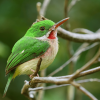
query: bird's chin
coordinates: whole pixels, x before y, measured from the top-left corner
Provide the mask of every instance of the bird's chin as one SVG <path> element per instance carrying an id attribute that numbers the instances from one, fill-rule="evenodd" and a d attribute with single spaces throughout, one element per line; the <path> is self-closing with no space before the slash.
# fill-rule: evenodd
<path id="1" fill-rule="evenodd" d="M 51 39 L 56 39 L 57 34 L 57 30 L 52 30 L 49 35 L 48 38 Z"/>

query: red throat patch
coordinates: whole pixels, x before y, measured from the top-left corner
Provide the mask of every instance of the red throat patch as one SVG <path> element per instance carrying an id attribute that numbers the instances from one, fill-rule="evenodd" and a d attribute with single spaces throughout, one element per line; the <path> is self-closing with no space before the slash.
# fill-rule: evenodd
<path id="1" fill-rule="evenodd" d="M 51 33 L 50 33 L 48 38 L 51 39 L 55 39 L 56 37 L 56 35 L 57 31 L 51 31 Z"/>

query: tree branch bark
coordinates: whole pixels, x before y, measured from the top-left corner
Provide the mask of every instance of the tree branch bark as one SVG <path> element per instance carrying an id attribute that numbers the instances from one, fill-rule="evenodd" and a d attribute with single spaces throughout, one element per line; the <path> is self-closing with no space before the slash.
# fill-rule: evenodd
<path id="1" fill-rule="evenodd" d="M 94 42 L 99 42 L 100 40 L 100 33 L 92 34 L 80 34 L 71 32 L 64 29 L 60 27 L 58 29 L 58 36 L 64 39 L 67 39 L 71 41 L 78 42 L 89 42 L 87 43 Z"/>
<path id="2" fill-rule="evenodd" d="M 59 82 L 60 80 L 62 84 L 64 84 L 66 83 L 63 83 L 63 79 L 64 81 L 64 82 L 68 83 L 66 82 L 71 76 L 72 78 L 73 74 L 71 75 L 64 76 L 56 77 L 34 77 L 32 80 L 33 83 L 38 83 L 36 82 L 41 83 L 51 83 L 58 84 Z M 75 79 L 80 77 L 88 75 L 96 72 L 100 71 L 100 66 L 92 69 L 90 69 L 82 72 L 77 76 L 75 78 Z M 27 84 L 27 86 L 28 86 L 28 85 Z"/>

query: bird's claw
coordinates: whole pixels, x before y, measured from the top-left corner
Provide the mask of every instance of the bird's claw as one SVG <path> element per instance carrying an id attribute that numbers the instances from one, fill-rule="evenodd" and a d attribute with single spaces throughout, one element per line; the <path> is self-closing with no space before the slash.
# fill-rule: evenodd
<path id="1" fill-rule="evenodd" d="M 30 75 L 29 76 L 31 80 L 34 76 L 35 70 L 31 69 L 30 70 L 34 73 Z M 37 77 L 39 77 L 39 74 L 37 74 Z"/>

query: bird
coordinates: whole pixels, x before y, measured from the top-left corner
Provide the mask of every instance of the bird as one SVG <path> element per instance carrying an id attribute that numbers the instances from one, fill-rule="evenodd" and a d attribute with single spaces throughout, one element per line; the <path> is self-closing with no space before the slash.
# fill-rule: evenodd
<path id="1" fill-rule="evenodd" d="M 7 92 L 7 91 L 12 79 L 13 79 L 17 76 L 26 74 L 27 75 L 31 75 L 33 73 L 32 70 L 36 70 L 37 64 L 40 58 L 42 58 L 42 61 L 40 67 L 40 71 L 48 67 L 54 60 L 57 54 L 58 50 L 58 43 L 57 32 L 57 28 L 62 24 L 70 18 L 66 18 L 62 20 L 56 23 L 55 23 L 51 20 L 47 19 L 41 20 L 39 20 L 33 23 L 31 27 L 29 28 L 24 36 L 15 43 L 12 49 L 12 51 L 9 57 L 8 58 L 6 67 L 5 71 L 8 76 L 8 80 L 6 84 L 3 96 L 4 98 Z"/>

